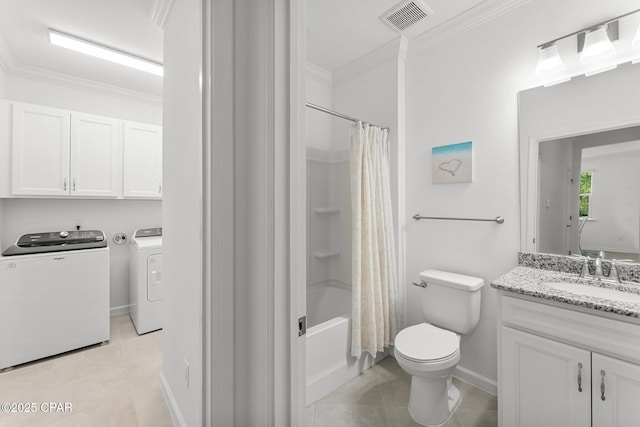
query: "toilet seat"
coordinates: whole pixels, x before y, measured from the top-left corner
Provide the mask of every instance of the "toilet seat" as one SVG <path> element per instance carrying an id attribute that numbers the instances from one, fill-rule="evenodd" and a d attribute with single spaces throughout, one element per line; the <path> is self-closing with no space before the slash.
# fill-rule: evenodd
<path id="1" fill-rule="evenodd" d="M 427 323 L 423 323 L 403 329 L 395 338 L 395 351 L 408 360 L 419 363 L 442 362 L 448 359 L 452 359 L 459 356 L 459 336 L 453 332 L 439 328 Z"/>

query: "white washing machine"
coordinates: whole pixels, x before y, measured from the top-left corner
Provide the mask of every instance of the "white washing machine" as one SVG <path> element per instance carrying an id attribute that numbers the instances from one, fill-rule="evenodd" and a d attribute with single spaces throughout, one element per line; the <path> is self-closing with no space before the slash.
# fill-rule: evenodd
<path id="1" fill-rule="evenodd" d="M 99 230 L 76 230 L 25 234 L 19 238 L 16 244 L 6 249 L 0 259 L 0 369 L 6 368 L 83 347 L 108 341 L 110 337 L 110 313 L 109 250 L 104 233 Z"/>
<path id="2" fill-rule="evenodd" d="M 162 260 L 162 228 L 137 229 L 131 241 L 130 288 L 130 316 L 138 334 L 142 334 L 163 328 L 163 309 Z"/>

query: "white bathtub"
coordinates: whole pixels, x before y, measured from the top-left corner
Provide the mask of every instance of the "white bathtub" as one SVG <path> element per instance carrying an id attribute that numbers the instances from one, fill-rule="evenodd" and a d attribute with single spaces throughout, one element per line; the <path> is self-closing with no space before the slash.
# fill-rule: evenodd
<path id="1" fill-rule="evenodd" d="M 387 353 L 380 353 L 376 359 L 366 354 L 357 359 L 350 355 L 351 315 L 351 290 L 343 284 L 333 281 L 328 281 L 321 284 L 315 284 L 307 288 L 307 317 L 308 321 L 306 357 L 307 367 L 307 374 L 306 378 L 307 390 L 306 404 L 309 405 L 325 396 L 373 365 L 378 361 L 385 357 Z"/>

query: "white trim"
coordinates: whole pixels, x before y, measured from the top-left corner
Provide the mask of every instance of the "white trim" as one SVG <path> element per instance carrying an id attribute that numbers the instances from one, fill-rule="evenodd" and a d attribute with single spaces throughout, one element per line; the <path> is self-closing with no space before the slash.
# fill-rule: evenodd
<path id="1" fill-rule="evenodd" d="M 430 30 L 425 32 L 411 41 L 411 54 L 419 53 L 443 42 L 460 36 L 480 26 L 528 3 L 531 0 L 488 0 L 444 22 Z"/>
<path id="2" fill-rule="evenodd" d="M 333 85 L 337 86 L 376 67 L 385 62 L 397 59 L 400 51 L 403 50 L 402 46 L 405 46 L 404 49 L 406 51 L 406 47 L 407 39 L 401 36 L 399 36 L 391 41 L 360 57 L 337 70 L 333 71 Z"/>
<path id="3" fill-rule="evenodd" d="M 290 299 L 289 303 L 290 339 L 290 419 L 289 426 L 304 426 L 306 422 L 306 335 L 297 337 L 297 319 L 306 315 L 306 287 L 301 285 L 306 283 L 306 265 L 307 261 L 306 236 L 306 155 L 305 130 L 305 94 L 306 26 L 307 1 L 290 0 L 290 29 L 289 33 L 290 73 L 290 87 L 289 100 L 290 106 L 289 143 L 289 193 L 290 197 L 289 212 L 289 275 Z"/>
<path id="4" fill-rule="evenodd" d="M 15 59 L 4 38 L 0 34 L 0 67 L 7 75 L 11 69 L 16 65 Z"/>
<path id="5" fill-rule="evenodd" d="M 179 408 L 179 406 L 171 389 L 163 373 L 160 373 L 160 379 L 161 391 L 166 405 L 168 409 L 174 425 L 180 427 L 187 427 L 187 424 Z"/>
<path id="6" fill-rule="evenodd" d="M 162 104 L 162 96 L 146 93 L 87 79 L 80 78 L 35 67 L 16 64 L 7 72 L 7 76 L 13 76 L 42 81 L 46 83 L 54 84 L 82 90 L 90 91 L 101 95 L 105 95 L 128 98 L 155 104 Z"/>
<path id="7" fill-rule="evenodd" d="M 202 425 L 235 425 L 236 397 L 234 390 L 236 386 L 235 373 L 242 368 L 236 361 L 236 349 L 234 336 L 237 332 L 235 318 L 236 307 L 235 294 L 236 285 L 235 266 L 236 239 L 235 196 L 235 117 L 235 65 L 234 0 L 218 0 L 211 2 L 201 0 L 202 20 L 202 152 L 203 239 L 202 244 L 203 260 L 202 285 L 203 305 L 202 352 L 203 364 Z"/>
<path id="8" fill-rule="evenodd" d="M 306 62 L 305 71 L 305 75 L 306 77 L 319 83 L 331 87 L 333 84 L 333 73 L 330 71 L 309 62 Z"/>
<path id="9" fill-rule="evenodd" d="M 486 377 L 473 371 L 458 365 L 454 371 L 453 376 L 484 391 L 494 396 L 497 396 L 498 392 L 497 382 Z"/>
<path id="10" fill-rule="evenodd" d="M 110 317 L 120 316 L 121 315 L 130 313 L 132 305 L 130 304 L 126 304 L 121 306 L 111 307 L 110 310 Z"/>
<path id="11" fill-rule="evenodd" d="M 255 197 L 249 197 L 249 229 L 253 229 L 252 244 L 255 256 L 248 259 L 248 267 L 252 272 L 247 290 L 250 303 L 248 307 L 252 312 L 255 323 L 245 331 L 253 342 L 248 348 L 254 356 L 250 358 L 250 388 L 255 395 L 254 403 L 249 400 L 250 420 L 263 420 L 264 425 L 274 425 L 274 380 L 275 372 L 274 357 L 276 348 L 280 343 L 275 343 L 275 294 L 275 270 L 276 256 L 285 254 L 275 254 L 275 222 L 279 204 L 275 199 L 276 190 L 275 151 L 277 142 L 275 138 L 275 34 L 275 5 L 277 0 L 259 0 L 256 5 L 259 19 L 256 27 L 258 43 L 251 51 L 256 60 L 257 69 L 248 75 L 251 80 L 256 80 L 257 86 L 253 97 L 253 114 L 250 113 L 250 120 L 255 120 L 253 128 L 249 133 L 250 140 L 246 159 L 250 168 L 254 168 L 254 178 L 248 184 L 256 190 Z"/>
<path id="12" fill-rule="evenodd" d="M 149 15 L 151 19 L 155 24 L 161 28 L 164 28 L 165 23 L 173 5 L 174 0 L 153 0 L 150 5 L 149 11 Z"/>

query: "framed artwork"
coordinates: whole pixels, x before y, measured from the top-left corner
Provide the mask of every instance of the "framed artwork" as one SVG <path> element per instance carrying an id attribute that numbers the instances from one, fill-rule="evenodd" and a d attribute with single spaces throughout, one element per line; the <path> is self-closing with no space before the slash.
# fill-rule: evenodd
<path id="1" fill-rule="evenodd" d="M 472 141 L 465 142 L 435 147 L 432 148 L 432 184 L 472 182 Z"/>

